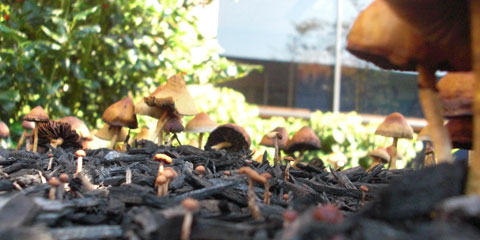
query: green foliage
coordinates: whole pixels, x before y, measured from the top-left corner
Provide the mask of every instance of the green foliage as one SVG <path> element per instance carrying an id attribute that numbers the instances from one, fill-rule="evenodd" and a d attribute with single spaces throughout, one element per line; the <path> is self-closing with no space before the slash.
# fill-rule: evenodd
<path id="1" fill-rule="evenodd" d="M 233 90 L 226 88 L 216 88 L 210 85 L 202 86 L 190 86 L 189 88 L 200 110 L 208 113 L 210 117 L 220 123 L 227 123 L 234 122 L 244 127 L 251 137 L 252 143 L 252 148 L 262 154 L 266 149 L 269 153 L 269 156 L 273 156 L 273 150 L 259 145 L 262 136 L 275 128 L 281 126 L 287 127 L 290 137 L 303 126 L 309 126 L 315 131 L 321 142 L 322 147 L 320 151 L 308 153 L 304 158 L 308 160 L 314 157 L 318 157 L 325 161 L 327 159 L 327 155 L 335 151 L 344 153 L 349 160 L 348 167 L 361 165 L 368 168 L 370 160 L 367 154 L 379 146 L 387 147 L 392 144 L 392 139 L 373 134 L 380 122 L 366 125 L 362 123 L 362 118 L 354 112 L 348 113 L 335 114 L 330 112 L 323 113 L 319 111 L 313 112 L 309 121 L 295 118 L 288 118 L 274 117 L 270 119 L 262 119 L 258 117 L 258 108 L 253 105 L 247 104 L 243 95 Z M 398 143 L 398 151 L 400 158 L 398 162 L 398 167 L 403 167 L 407 162 L 415 157 L 417 151 L 421 150 L 422 144 L 413 140 L 400 139 Z M 197 138 L 195 134 L 181 134 L 182 142 L 187 143 L 193 138 Z M 192 118 L 185 118 L 185 122 Z M 155 126 L 152 122 L 151 126 Z"/>
<path id="2" fill-rule="evenodd" d="M 130 92 L 139 96 L 174 73 L 183 73 L 185 80 L 189 83 L 219 82 L 245 73 L 246 68 L 234 65 L 218 55 L 219 48 L 215 39 L 206 38 L 198 29 L 196 23 L 197 17 L 192 10 L 198 7 L 198 1 L 142 0 L 135 1 L 125 0 L 80 1 L 64 0 L 13 0 L 0 3 L 0 118 L 11 124 L 21 122 L 22 115 L 37 105 L 42 105 L 52 118 L 74 115 L 86 120 L 89 125 L 96 127 L 104 109 Z"/>

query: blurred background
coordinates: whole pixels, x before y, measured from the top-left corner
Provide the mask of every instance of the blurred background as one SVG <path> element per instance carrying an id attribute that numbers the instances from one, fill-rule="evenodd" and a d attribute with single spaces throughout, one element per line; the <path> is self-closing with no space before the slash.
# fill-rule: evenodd
<path id="1" fill-rule="evenodd" d="M 11 129 L 9 142 L 13 146 L 22 132 L 20 125 L 23 115 L 39 104 L 43 106 L 52 119 L 73 115 L 83 119 L 92 130 L 102 126 L 101 114 L 111 104 L 128 95 L 132 96 L 135 102 L 146 96 L 173 74 L 181 74 L 186 81 L 199 109 L 207 113 L 219 123 L 235 122 L 245 127 L 252 137 L 252 148 L 257 152 L 272 151 L 257 145 L 263 135 L 277 126 L 286 126 L 291 136 L 304 125 L 312 126 L 322 142 L 322 150 L 307 155 L 307 160 L 316 157 L 326 159 L 333 153 L 342 152 L 350 160 L 347 166 L 368 165 L 368 152 L 379 146 L 389 146 L 392 140 L 374 134 L 375 129 L 387 114 L 397 111 L 405 115 L 417 131 L 425 125 L 418 99 L 416 77 L 413 73 L 385 71 L 354 57 L 345 50 L 347 33 L 357 16 L 372 0 L 199 0 L 192 1 L 154 0 L 103 0 L 99 1 L 47 0 L 3 0 L 0 4 L 0 117 Z M 400 140 L 399 145 L 400 156 L 399 166 L 404 166 L 413 159 L 422 148 L 422 144 L 413 140 Z M 155 119 L 139 116 L 140 125 L 155 127 Z M 190 134 L 183 134 L 179 137 L 186 143 L 194 137 Z"/>

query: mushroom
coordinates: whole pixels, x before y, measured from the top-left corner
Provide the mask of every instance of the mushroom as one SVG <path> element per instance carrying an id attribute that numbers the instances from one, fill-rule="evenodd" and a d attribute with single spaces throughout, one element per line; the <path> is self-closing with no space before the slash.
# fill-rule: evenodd
<path id="1" fill-rule="evenodd" d="M 113 134 L 112 138 L 110 140 L 110 144 L 109 148 L 113 149 L 119 135 L 120 135 L 122 127 L 127 127 L 131 129 L 134 129 L 138 127 L 138 124 L 134 109 L 134 105 L 132 99 L 129 97 L 125 97 L 119 101 L 109 106 L 104 112 L 102 116 L 102 120 L 106 123 L 112 128 Z"/>
<path id="2" fill-rule="evenodd" d="M 435 165 L 436 163 L 433 147 L 431 140 L 430 129 L 430 125 L 427 125 L 421 130 L 417 136 L 417 141 L 425 141 L 425 151 L 424 166 L 426 166 Z"/>
<path id="3" fill-rule="evenodd" d="M 197 133 L 199 133 L 198 140 L 198 148 L 202 147 L 204 133 L 209 132 L 211 132 L 219 125 L 209 117 L 207 113 L 202 112 L 197 114 L 196 114 L 194 118 L 187 122 L 185 129 L 186 132 Z"/>
<path id="4" fill-rule="evenodd" d="M 70 124 L 71 127 L 73 131 L 77 132 L 78 136 L 79 134 L 81 145 L 82 143 L 82 148 L 86 148 L 88 144 L 88 142 L 93 140 L 93 138 L 88 128 L 84 122 L 78 118 L 73 116 L 67 116 L 62 118 L 61 118 L 57 121 L 60 122 L 64 122 Z"/>
<path id="5" fill-rule="evenodd" d="M 140 108 L 138 112 L 142 111 L 142 114 L 153 116 L 158 119 L 155 135 L 158 136 L 158 143 L 161 144 L 163 140 L 162 133 L 165 123 L 167 123 L 170 118 L 177 116 L 185 116 L 197 114 L 197 110 L 192 97 L 188 91 L 186 84 L 182 77 L 179 75 L 172 75 L 167 81 L 165 86 L 157 90 L 149 96 L 144 98 L 144 103 L 153 108 Z"/>
<path id="6" fill-rule="evenodd" d="M 0 121 L 0 147 L 3 147 L 4 145 L 3 139 L 8 138 L 9 136 L 10 131 L 9 130 L 8 126 L 2 121 Z"/>
<path id="7" fill-rule="evenodd" d="M 203 165 L 199 165 L 195 168 L 195 172 L 200 176 L 204 176 L 202 175 L 205 174 L 206 170 L 204 166 Z"/>
<path id="8" fill-rule="evenodd" d="M 369 190 L 369 188 L 365 185 L 361 185 L 359 188 L 362 192 L 361 206 L 363 207 L 365 205 L 366 195 L 366 194 Z"/>
<path id="9" fill-rule="evenodd" d="M 157 180 L 159 180 L 158 183 L 161 185 L 157 185 L 157 181 L 156 182 L 156 187 L 158 187 L 158 196 L 163 196 L 166 194 L 164 190 L 165 189 L 164 185 L 166 184 L 168 179 L 166 177 L 164 173 L 165 169 L 164 164 L 171 164 L 173 160 L 172 159 L 172 158 L 165 154 L 159 153 L 158 153 L 154 155 L 154 160 L 158 162 L 159 162 L 159 166 L 157 174 Z M 163 181 L 163 178 L 159 178 L 159 176 L 161 176 L 165 177 L 165 181 Z"/>
<path id="10" fill-rule="evenodd" d="M 37 153 L 38 139 L 38 123 L 43 122 L 48 122 L 49 118 L 42 107 L 41 106 L 37 106 L 31 110 L 28 114 L 24 116 L 24 120 L 26 121 L 33 122 L 35 123 L 34 132 L 33 131 L 34 137 L 33 147 L 32 151 Z"/>
<path id="11" fill-rule="evenodd" d="M 239 174 L 243 174 L 247 175 L 248 179 L 248 205 L 250 209 L 252 217 L 257 220 L 262 218 L 262 215 L 256 203 L 255 196 L 254 185 L 254 181 L 263 184 L 265 184 L 266 180 L 263 176 L 259 175 L 256 171 L 248 167 L 241 167 L 239 170 Z"/>
<path id="12" fill-rule="evenodd" d="M 148 127 L 142 127 L 140 130 L 140 131 L 135 137 L 130 140 L 129 144 L 133 144 L 133 142 L 137 142 L 143 140 L 150 140 L 150 132 Z"/>
<path id="13" fill-rule="evenodd" d="M 229 123 L 230 124 L 224 124 L 219 126 L 210 133 L 209 137 L 205 146 L 205 149 L 217 149 L 215 150 L 223 149 L 234 152 L 245 152 L 249 150 L 251 142 L 249 134 L 242 127 L 238 125 Z"/>
<path id="14" fill-rule="evenodd" d="M 286 156 L 285 158 L 284 156 L 284 161 L 286 161 L 286 165 L 284 175 L 284 181 L 289 181 L 289 171 L 291 167 L 291 164 L 295 162 L 295 159 L 294 158 L 290 156 Z"/>
<path id="15" fill-rule="evenodd" d="M 390 156 L 386 149 L 382 147 L 379 147 L 369 153 L 368 156 L 370 156 L 372 158 L 372 162 L 370 166 L 367 170 L 367 172 L 372 170 L 375 166 L 382 164 L 382 165 L 389 162 L 390 158 Z"/>
<path id="16" fill-rule="evenodd" d="M 164 196 L 164 186 L 167 182 L 167 179 L 165 175 L 161 174 L 162 175 L 157 175 L 155 182 L 155 187 L 157 187 L 157 196 Z"/>
<path id="17" fill-rule="evenodd" d="M 164 174 L 167 180 L 167 181 L 163 186 L 163 195 L 167 195 L 168 193 L 168 189 L 170 184 L 172 180 L 178 176 L 178 174 L 174 169 L 170 167 L 166 167 L 164 170 Z"/>
<path id="18" fill-rule="evenodd" d="M 47 171 L 51 169 L 52 168 L 53 160 L 53 156 L 54 156 L 52 152 L 50 152 L 50 154 L 49 152 L 47 156 L 49 159 L 48 165 L 47 167 Z"/>
<path id="19" fill-rule="evenodd" d="M 387 137 L 393 137 L 392 149 L 393 147 L 393 153 L 391 154 L 390 165 L 389 169 L 396 169 L 397 149 L 397 143 L 399 138 L 403 138 L 412 139 L 413 137 L 413 129 L 407 124 L 405 117 L 400 113 L 396 112 L 387 116 L 381 124 L 376 128 L 375 134 Z"/>
<path id="20" fill-rule="evenodd" d="M 314 219 L 321 222 L 325 222 L 333 224 L 341 223 L 344 219 L 344 215 L 340 211 L 337 206 L 336 206 L 332 204 L 322 204 L 324 205 L 317 206 L 314 211 L 313 216 L 314 214 Z"/>
<path id="21" fill-rule="evenodd" d="M 192 225 L 193 217 L 193 212 L 197 210 L 198 208 L 198 201 L 192 198 L 187 198 L 182 201 L 182 206 L 184 207 L 186 211 L 184 219 L 182 224 L 181 239 L 182 240 L 186 240 L 190 239 L 191 225 Z"/>
<path id="22" fill-rule="evenodd" d="M 312 129 L 308 126 L 304 126 L 294 134 L 288 142 L 287 146 L 286 153 L 291 154 L 299 150 L 299 155 L 295 159 L 295 164 L 301 161 L 303 157 L 305 151 L 316 150 L 320 150 L 320 140 Z"/>
<path id="23" fill-rule="evenodd" d="M 298 214 L 297 211 L 293 210 L 285 210 L 283 214 L 283 227 L 285 228 L 287 227 L 298 218 Z"/>
<path id="24" fill-rule="evenodd" d="M 83 157 L 87 156 L 86 155 L 85 151 L 81 149 L 80 149 L 75 152 L 75 156 L 77 157 L 77 166 L 75 174 L 77 174 L 81 172 L 82 172 L 83 168 Z"/>
<path id="25" fill-rule="evenodd" d="M 69 177 L 68 174 L 64 173 L 63 173 L 61 174 L 60 174 L 59 178 L 60 184 L 59 189 L 58 187 L 60 194 L 59 192 L 59 197 L 60 195 L 63 199 L 63 192 L 64 192 L 69 181 Z"/>
<path id="26" fill-rule="evenodd" d="M 360 58 L 370 61 L 379 66 L 384 68 L 408 71 L 418 71 L 419 97 L 425 117 L 432 128 L 432 137 L 435 147 L 436 155 L 440 161 L 452 161 L 450 141 L 446 130 L 443 125 L 443 118 L 440 107 L 440 103 L 437 91 L 435 87 L 435 70 L 449 70 L 453 69 L 457 70 L 455 61 L 446 57 L 452 56 L 442 50 L 438 44 L 433 44 L 427 40 L 424 36 L 398 16 L 388 4 L 383 0 L 376 0 L 360 14 L 353 25 L 348 37 L 348 43 L 347 48 L 351 53 Z M 391 156 L 393 160 L 390 164 L 395 165 L 395 156 Z M 417 9 L 429 9 L 427 7 Z"/>
<path id="27" fill-rule="evenodd" d="M 72 148 L 77 149 L 82 148 L 79 137 L 77 133 L 71 129 L 71 127 L 68 123 L 53 121 L 49 120 L 51 121 L 38 123 L 38 145 L 46 148 L 48 143 L 55 148 L 59 147 L 66 148 Z"/>
<path id="28" fill-rule="evenodd" d="M 264 189 L 265 187 L 264 194 L 264 204 L 269 205 L 270 203 L 270 196 L 271 194 L 269 188 L 270 190 L 269 183 L 269 179 L 272 177 L 270 173 L 266 172 L 265 172 L 261 174 L 260 175 L 265 178 Z"/>
<path id="29" fill-rule="evenodd" d="M 285 127 L 277 127 L 262 137 L 260 144 L 261 145 L 269 147 L 274 147 L 275 151 L 274 164 L 278 164 L 280 160 L 280 154 L 279 149 L 286 149 L 289 138 L 288 140 L 288 133 Z"/>
<path id="30" fill-rule="evenodd" d="M 57 188 L 60 184 L 59 180 L 55 177 L 53 177 L 49 179 L 48 183 L 50 186 L 49 192 L 48 197 L 49 195 L 49 200 L 55 200 L 56 198 L 56 190 Z"/>
<path id="31" fill-rule="evenodd" d="M 19 150 L 21 147 L 24 141 L 25 137 L 31 136 L 31 132 L 30 134 L 26 131 L 33 130 L 34 130 L 35 126 L 36 125 L 32 122 L 23 120 L 21 125 L 23 129 L 22 135 L 21 136 L 17 144 L 16 149 L 17 150 Z M 27 147 L 27 151 L 29 150 Z"/>
<path id="32" fill-rule="evenodd" d="M 96 137 L 102 139 L 102 140 L 111 141 L 113 140 L 113 136 L 117 134 L 117 129 L 113 127 L 112 127 L 108 124 L 104 124 L 102 128 L 97 131 L 95 135 Z M 126 129 L 122 128 L 121 127 L 120 133 L 117 135 L 116 142 L 124 142 L 127 138 L 128 132 Z"/>

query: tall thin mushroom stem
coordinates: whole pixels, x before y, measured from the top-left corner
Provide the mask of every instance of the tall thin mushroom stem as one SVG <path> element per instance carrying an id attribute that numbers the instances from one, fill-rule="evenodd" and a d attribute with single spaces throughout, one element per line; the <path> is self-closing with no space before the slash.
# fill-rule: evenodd
<path id="1" fill-rule="evenodd" d="M 425 66 L 419 65 L 417 69 L 419 76 L 418 82 L 419 86 L 419 96 L 423 111 L 426 119 L 432 128 L 432 141 L 435 148 L 435 154 L 438 158 L 438 162 L 452 162 L 452 158 L 451 151 L 452 147 L 449 135 L 444 125 L 444 121 L 441 109 L 440 100 L 435 84 L 435 71 L 432 69 Z"/>
<path id="2" fill-rule="evenodd" d="M 278 136 L 275 136 L 274 138 L 275 152 L 274 161 L 274 165 L 278 164 L 280 160 L 279 153 L 278 140 Z"/>
<path id="3" fill-rule="evenodd" d="M 199 132 L 198 144 L 198 148 L 202 149 L 200 148 L 202 148 L 203 138 L 204 133 L 202 131 L 200 134 Z"/>
<path id="4" fill-rule="evenodd" d="M 121 131 L 121 127 L 113 127 L 114 129 L 114 134 L 110 141 L 109 149 L 114 149 L 115 144 L 119 135 Z"/>
<path id="5" fill-rule="evenodd" d="M 16 147 L 16 150 L 19 150 L 23 143 L 26 135 L 27 134 L 25 129 L 24 131 L 23 129 L 23 132 L 20 138 Z"/>
<path id="6" fill-rule="evenodd" d="M 34 134 L 33 152 L 37 152 L 38 138 L 38 123 L 35 123 Z"/>
<path id="7" fill-rule="evenodd" d="M 389 169 L 394 170 L 392 169 L 396 169 L 397 150 L 398 140 L 398 138 L 397 137 L 393 137 L 393 141 L 392 146 L 393 146 L 392 151 L 392 155 L 389 164 Z"/>
<path id="8" fill-rule="evenodd" d="M 467 183 L 466 186 L 466 194 L 473 194 L 477 195 L 480 194 L 480 1 L 470 1 L 470 13 L 471 19 L 470 24 L 472 56 L 472 66 L 475 78 L 474 90 L 473 111 L 474 114 L 473 123 L 474 130 L 473 131 L 474 142 L 473 149 L 473 159 L 470 159 L 470 163 Z"/>
<path id="9" fill-rule="evenodd" d="M 159 137 L 158 138 L 157 143 L 160 145 L 164 144 L 163 143 L 163 128 L 168 119 L 167 116 L 168 112 L 166 111 L 164 111 L 160 117 L 157 122 L 157 124 L 155 132 L 155 136 Z"/>

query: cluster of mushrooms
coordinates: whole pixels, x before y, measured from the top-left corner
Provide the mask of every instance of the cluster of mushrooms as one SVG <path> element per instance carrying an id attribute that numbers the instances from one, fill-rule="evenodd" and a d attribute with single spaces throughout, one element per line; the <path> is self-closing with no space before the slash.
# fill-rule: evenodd
<path id="1" fill-rule="evenodd" d="M 451 150 L 453 144 L 463 148 L 470 147 L 464 141 L 475 133 L 477 140 L 473 146 L 473 156 L 470 160 L 469 174 L 466 189 L 466 194 L 480 194 L 480 135 L 480 98 L 472 96 L 480 96 L 480 2 L 463 0 L 427 0 L 423 1 L 407 0 L 376 0 L 360 14 L 352 27 L 347 40 L 347 48 L 351 53 L 360 58 L 371 62 L 382 68 L 418 72 L 419 96 L 423 111 L 428 123 L 428 136 L 423 138 L 432 142 L 434 149 L 429 144 L 429 151 L 435 155 L 427 154 L 430 162 L 434 160 L 440 163 L 453 161 Z M 437 83 L 435 74 L 437 70 L 449 71 L 444 80 Z M 444 116 L 450 119 L 445 128 Z M 473 78 L 470 82 L 465 78 Z M 460 120 L 464 124 L 458 124 Z"/>

